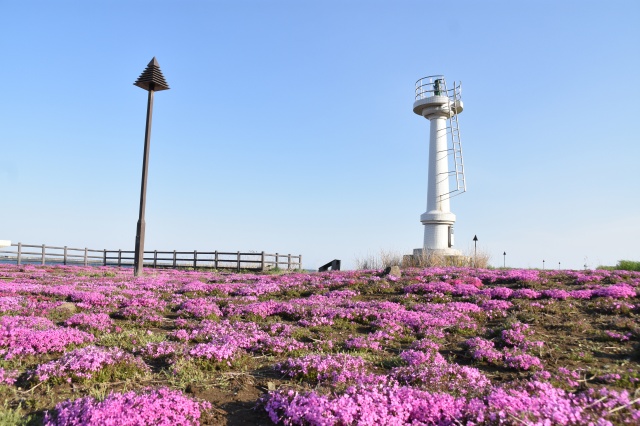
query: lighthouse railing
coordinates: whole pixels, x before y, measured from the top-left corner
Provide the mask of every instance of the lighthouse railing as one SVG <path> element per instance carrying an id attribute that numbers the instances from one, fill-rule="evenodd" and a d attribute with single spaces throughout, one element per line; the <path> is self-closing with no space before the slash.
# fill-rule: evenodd
<path id="1" fill-rule="evenodd" d="M 445 79 L 443 75 L 434 75 L 432 76 L 424 77 L 416 81 L 415 86 L 415 101 L 436 96 L 445 96 L 451 99 L 460 98 L 460 86 L 455 86 L 451 89 L 447 89 Z"/>

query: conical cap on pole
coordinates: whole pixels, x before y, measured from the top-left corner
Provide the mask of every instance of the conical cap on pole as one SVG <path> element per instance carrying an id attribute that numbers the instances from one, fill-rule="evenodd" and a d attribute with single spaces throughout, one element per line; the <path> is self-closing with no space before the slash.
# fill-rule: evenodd
<path id="1" fill-rule="evenodd" d="M 168 90 L 169 87 L 160 69 L 160 67 L 155 57 L 149 62 L 146 68 L 134 84 L 135 85 L 148 91 L 151 90 L 157 91 Z"/>

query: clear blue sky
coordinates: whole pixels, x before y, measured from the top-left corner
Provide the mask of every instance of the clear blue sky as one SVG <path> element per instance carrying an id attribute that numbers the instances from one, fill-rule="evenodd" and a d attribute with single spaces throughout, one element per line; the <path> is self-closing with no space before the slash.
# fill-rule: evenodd
<path id="1" fill-rule="evenodd" d="M 640 122 L 639 118 L 640 2 L 636 1 L 305 1 L 122 1 L 48 1 L 3 0 L 0 4 L 0 238 L 22 243 L 133 249 L 138 210 L 147 93 L 132 84 L 155 55 L 172 90 L 156 93 L 147 197 L 146 249 L 250 250 L 302 254 L 309 269 L 336 258 L 353 268 L 355 257 L 386 250 L 408 253 L 422 244 L 421 216 L 427 203 L 428 121 L 411 112 L 416 79 L 437 73 L 462 82 L 465 111 L 459 116 L 469 191 L 451 202 L 456 217 L 456 248 L 472 251 L 474 234 L 498 267 L 506 250 L 508 267 L 562 266 L 568 268 L 613 264 L 620 259 L 640 259 Z"/>

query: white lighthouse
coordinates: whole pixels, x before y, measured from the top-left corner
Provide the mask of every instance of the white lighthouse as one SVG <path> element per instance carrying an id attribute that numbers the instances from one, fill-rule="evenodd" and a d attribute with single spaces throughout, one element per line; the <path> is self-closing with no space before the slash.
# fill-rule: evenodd
<path id="1" fill-rule="evenodd" d="M 430 133 L 427 204 L 426 212 L 419 217 L 424 227 L 424 240 L 422 249 L 415 249 L 414 254 L 422 253 L 449 256 L 456 256 L 462 254 L 454 248 L 454 224 L 457 217 L 450 211 L 450 198 L 466 191 L 459 126 L 457 117 L 464 107 L 460 97 L 461 85 L 455 82 L 449 88 L 443 75 L 436 75 L 422 78 L 416 82 L 413 112 L 422 116 L 430 121 Z"/>

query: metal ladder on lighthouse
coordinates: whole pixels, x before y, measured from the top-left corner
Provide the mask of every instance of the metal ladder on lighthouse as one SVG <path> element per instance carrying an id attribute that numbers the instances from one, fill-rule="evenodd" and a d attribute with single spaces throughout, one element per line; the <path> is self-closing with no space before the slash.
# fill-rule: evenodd
<path id="1" fill-rule="evenodd" d="M 447 121 L 447 132 L 449 135 L 449 145 L 448 150 L 452 155 L 453 170 L 449 171 L 449 175 L 455 177 L 455 187 L 450 190 L 444 197 L 451 198 L 466 192 L 466 185 L 460 133 L 458 118 L 458 113 L 451 113 Z M 447 91 L 446 82 L 443 81 L 444 86 L 444 90 L 449 100 L 448 106 L 450 112 L 453 112 L 457 103 L 461 101 L 461 87 L 460 83 L 453 82 L 453 88 Z"/>

